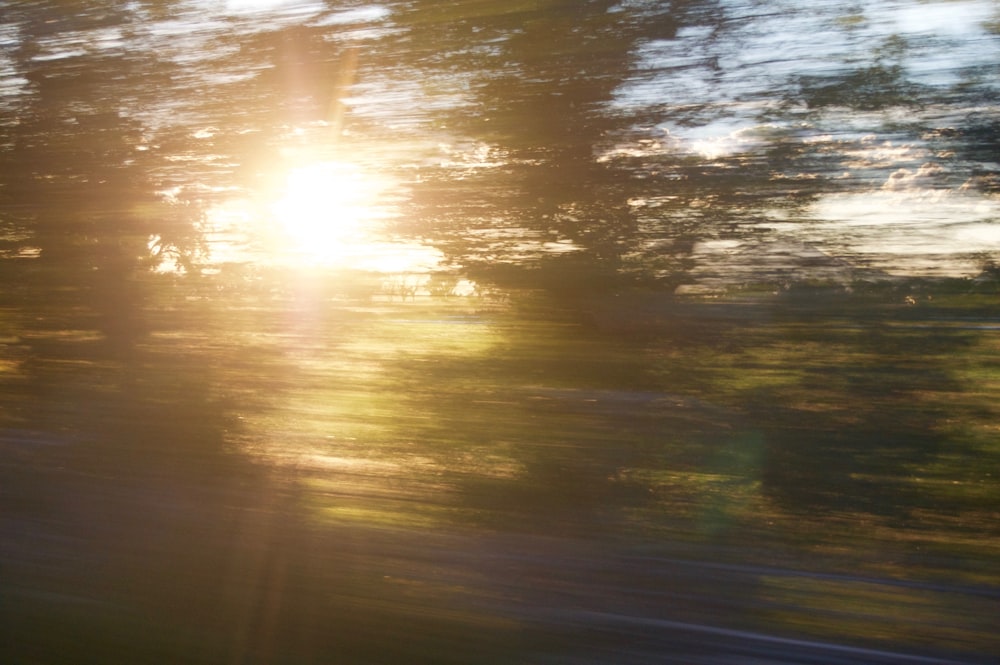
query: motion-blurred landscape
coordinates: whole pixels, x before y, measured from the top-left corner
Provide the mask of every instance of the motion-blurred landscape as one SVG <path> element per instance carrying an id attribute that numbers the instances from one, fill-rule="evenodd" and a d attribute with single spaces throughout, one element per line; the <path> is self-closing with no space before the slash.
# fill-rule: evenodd
<path id="1" fill-rule="evenodd" d="M 1000 11 L 984 0 L 790 3 L 778 0 L 350 2 L 307 0 L 0 1 L 0 663 L 992 663 L 1000 649 L 1000 162 Z"/>

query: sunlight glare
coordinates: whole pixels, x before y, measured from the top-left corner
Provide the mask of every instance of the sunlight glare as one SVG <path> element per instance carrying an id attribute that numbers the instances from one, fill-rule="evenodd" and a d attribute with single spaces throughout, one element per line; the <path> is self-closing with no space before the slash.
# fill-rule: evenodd
<path id="1" fill-rule="evenodd" d="M 346 245 L 357 245 L 373 234 L 372 223 L 387 216 L 385 208 L 379 205 L 379 195 L 386 185 L 350 164 L 339 162 L 322 162 L 298 168 L 290 172 L 280 198 L 272 205 L 272 212 L 283 234 L 297 252 L 318 257 L 333 257 Z"/>

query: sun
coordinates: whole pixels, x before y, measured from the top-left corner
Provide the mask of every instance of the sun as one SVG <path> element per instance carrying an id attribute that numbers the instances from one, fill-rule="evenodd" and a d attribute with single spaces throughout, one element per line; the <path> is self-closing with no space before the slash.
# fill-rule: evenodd
<path id="1" fill-rule="evenodd" d="M 398 180 L 347 161 L 298 160 L 287 170 L 275 171 L 251 197 L 237 197 L 220 202 L 206 212 L 206 235 L 210 237 L 209 252 L 217 263 L 260 261 L 270 264 L 314 270 L 357 271 L 369 273 L 402 274 L 425 273 L 439 269 L 445 257 L 441 251 L 425 241 L 400 236 L 393 232 L 392 221 L 400 217 L 410 190 Z"/>
<path id="2" fill-rule="evenodd" d="M 349 162 L 327 161 L 294 168 L 288 173 L 284 186 L 271 208 L 271 212 L 281 234 L 295 252 L 318 259 L 332 261 L 353 247 L 369 242 L 376 231 L 377 222 L 388 215 L 380 200 L 386 184 Z"/>

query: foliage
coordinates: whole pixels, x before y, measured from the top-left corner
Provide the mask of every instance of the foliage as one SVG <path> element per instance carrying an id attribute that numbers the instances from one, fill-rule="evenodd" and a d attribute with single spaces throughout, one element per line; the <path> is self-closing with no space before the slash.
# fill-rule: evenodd
<path id="1" fill-rule="evenodd" d="M 256 14 L 223 2 L 0 1 L 0 474 L 6 602 L 0 609 L 13 660 L 269 661 L 513 662 L 539 653 L 521 640 L 540 605 L 647 613 L 646 618 L 899 646 L 943 641 L 960 652 L 995 653 L 996 639 L 983 619 L 996 599 L 997 407 L 997 256 L 973 245 L 962 256 L 968 276 L 905 277 L 850 246 L 872 228 L 901 243 L 917 222 L 857 212 L 840 225 L 815 213 L 820 202 L 916 199 L 914 218 L 941 201 L 990 205 L 997 191 L 994 65 L 980 64 L 930 78 L 917 63 L 951 44 L 923 36 L 873 38 L 872 8 L 781 8 L 830 37 L 828 63 L 813 43 L 769 44 L 767 3 L 679 0 L 672 2 L 390 0 L 382 5 L 285 2 Z M 323 160 L 347 160 L 393 179 L 400 214 L 379 226 L 380 239 L 431 245 L 443 252 L 442 268 L 431 274 L 387 274 L 271 263 L 266 232 L 218 228 L 218 211 L 235 198 L 267 209 L 290 169 Z M 995 20 L 976 37 L 989 47 L 996 39 Z M 588 647 L 572 623 L 557 630 Z M 624 566 L 606 552 L 642 554 Z M 662 579 L 647 570 L 661 553 Z M 974 603 L 959 591 L 982 585 Z M 969 237 L 993 223 L 986 212 Z"/>

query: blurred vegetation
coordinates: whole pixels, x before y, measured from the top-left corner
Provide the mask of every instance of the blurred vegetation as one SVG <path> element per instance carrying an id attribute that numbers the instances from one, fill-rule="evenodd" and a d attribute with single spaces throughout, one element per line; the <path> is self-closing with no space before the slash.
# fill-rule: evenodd
<path id="1" fill-rule="evenodd" d="M 392 2 L 372 21 L 343 19 L 343 4 L 329 1 L 309 21 L 263 21 L 239 14 L 206 17 L 185 2 L 0 2 L 0 405 L 1 657 L 16 662 L 327 662 L 332 652 L 351 662 L 511 662 L 539 644 L 508 605 L 557 586 L 571 597 L 587 585 L 555 574 L 562 560 L 482 571 L 463 561 L 491 561 L 486 535 L 546 538 L 706 562 L 819 570 L 830 578 L 752 574 L 729 589 L 706 574 L 671 581 L 686 600 L 675 616 L 709 622 L 725 597 L 724 623 L 785 634 L 996 653 L 989 621 L 997 599 L 1000 365 L 997 256 L 969 247 L 982 272 L 965 278 L 897 277 L 853 264 L 844 279 L 816 278 L 751 262 L 748 278 L 690 296 L 704 241 L 754 243 L 780 213 L 793 222 L 823 193 L 870 191 L 888 180 L 884 162 L 853 166 L 868 134 L 920 146 L 969 192 L 996 195 L 997 121 L 981 107 L 996 93 L 992 70 L 962 72 L 960 85 L 918 83 L 902 63 L 922 46 L 896 37 L 871 45 L 869 59 L 839 62 L 821 75 L 790 73 L 717 103 L 655 97 L 635 103 L 620 99 L 621 85 L 699 77 L 723 90 L 742 72 L 729 58 L 743 37 L 739 4 L 695 0 L 666 3 L 421 1 Z M 214 260 L 205 213 L 229 195 L 267 195 L 275 175 L 305 153 L 320 160 L 346 154 L 399 179 L 404 213 L 384 230 L 388 236 L 419 239 L 445 252 L 445 267 L 407 291 L 391 282 L 415 277 Z M 666 128 L 696 128 L 750 106 L 756 127 L 743 147 L 716 155 L 677 148 Z M 640 54 L 691 34 L 706 34 L 696 58 L 642 65 Z M 619 590 L 648 581 L 637 565 L 608 573 Z M 848 32 L 864 21 L 846 14 L 833 23 Z M 451 296 L 462 281 L 475 286 L 471 296 Z M 859 125 L 840 132 L 844 108 Z"/>

